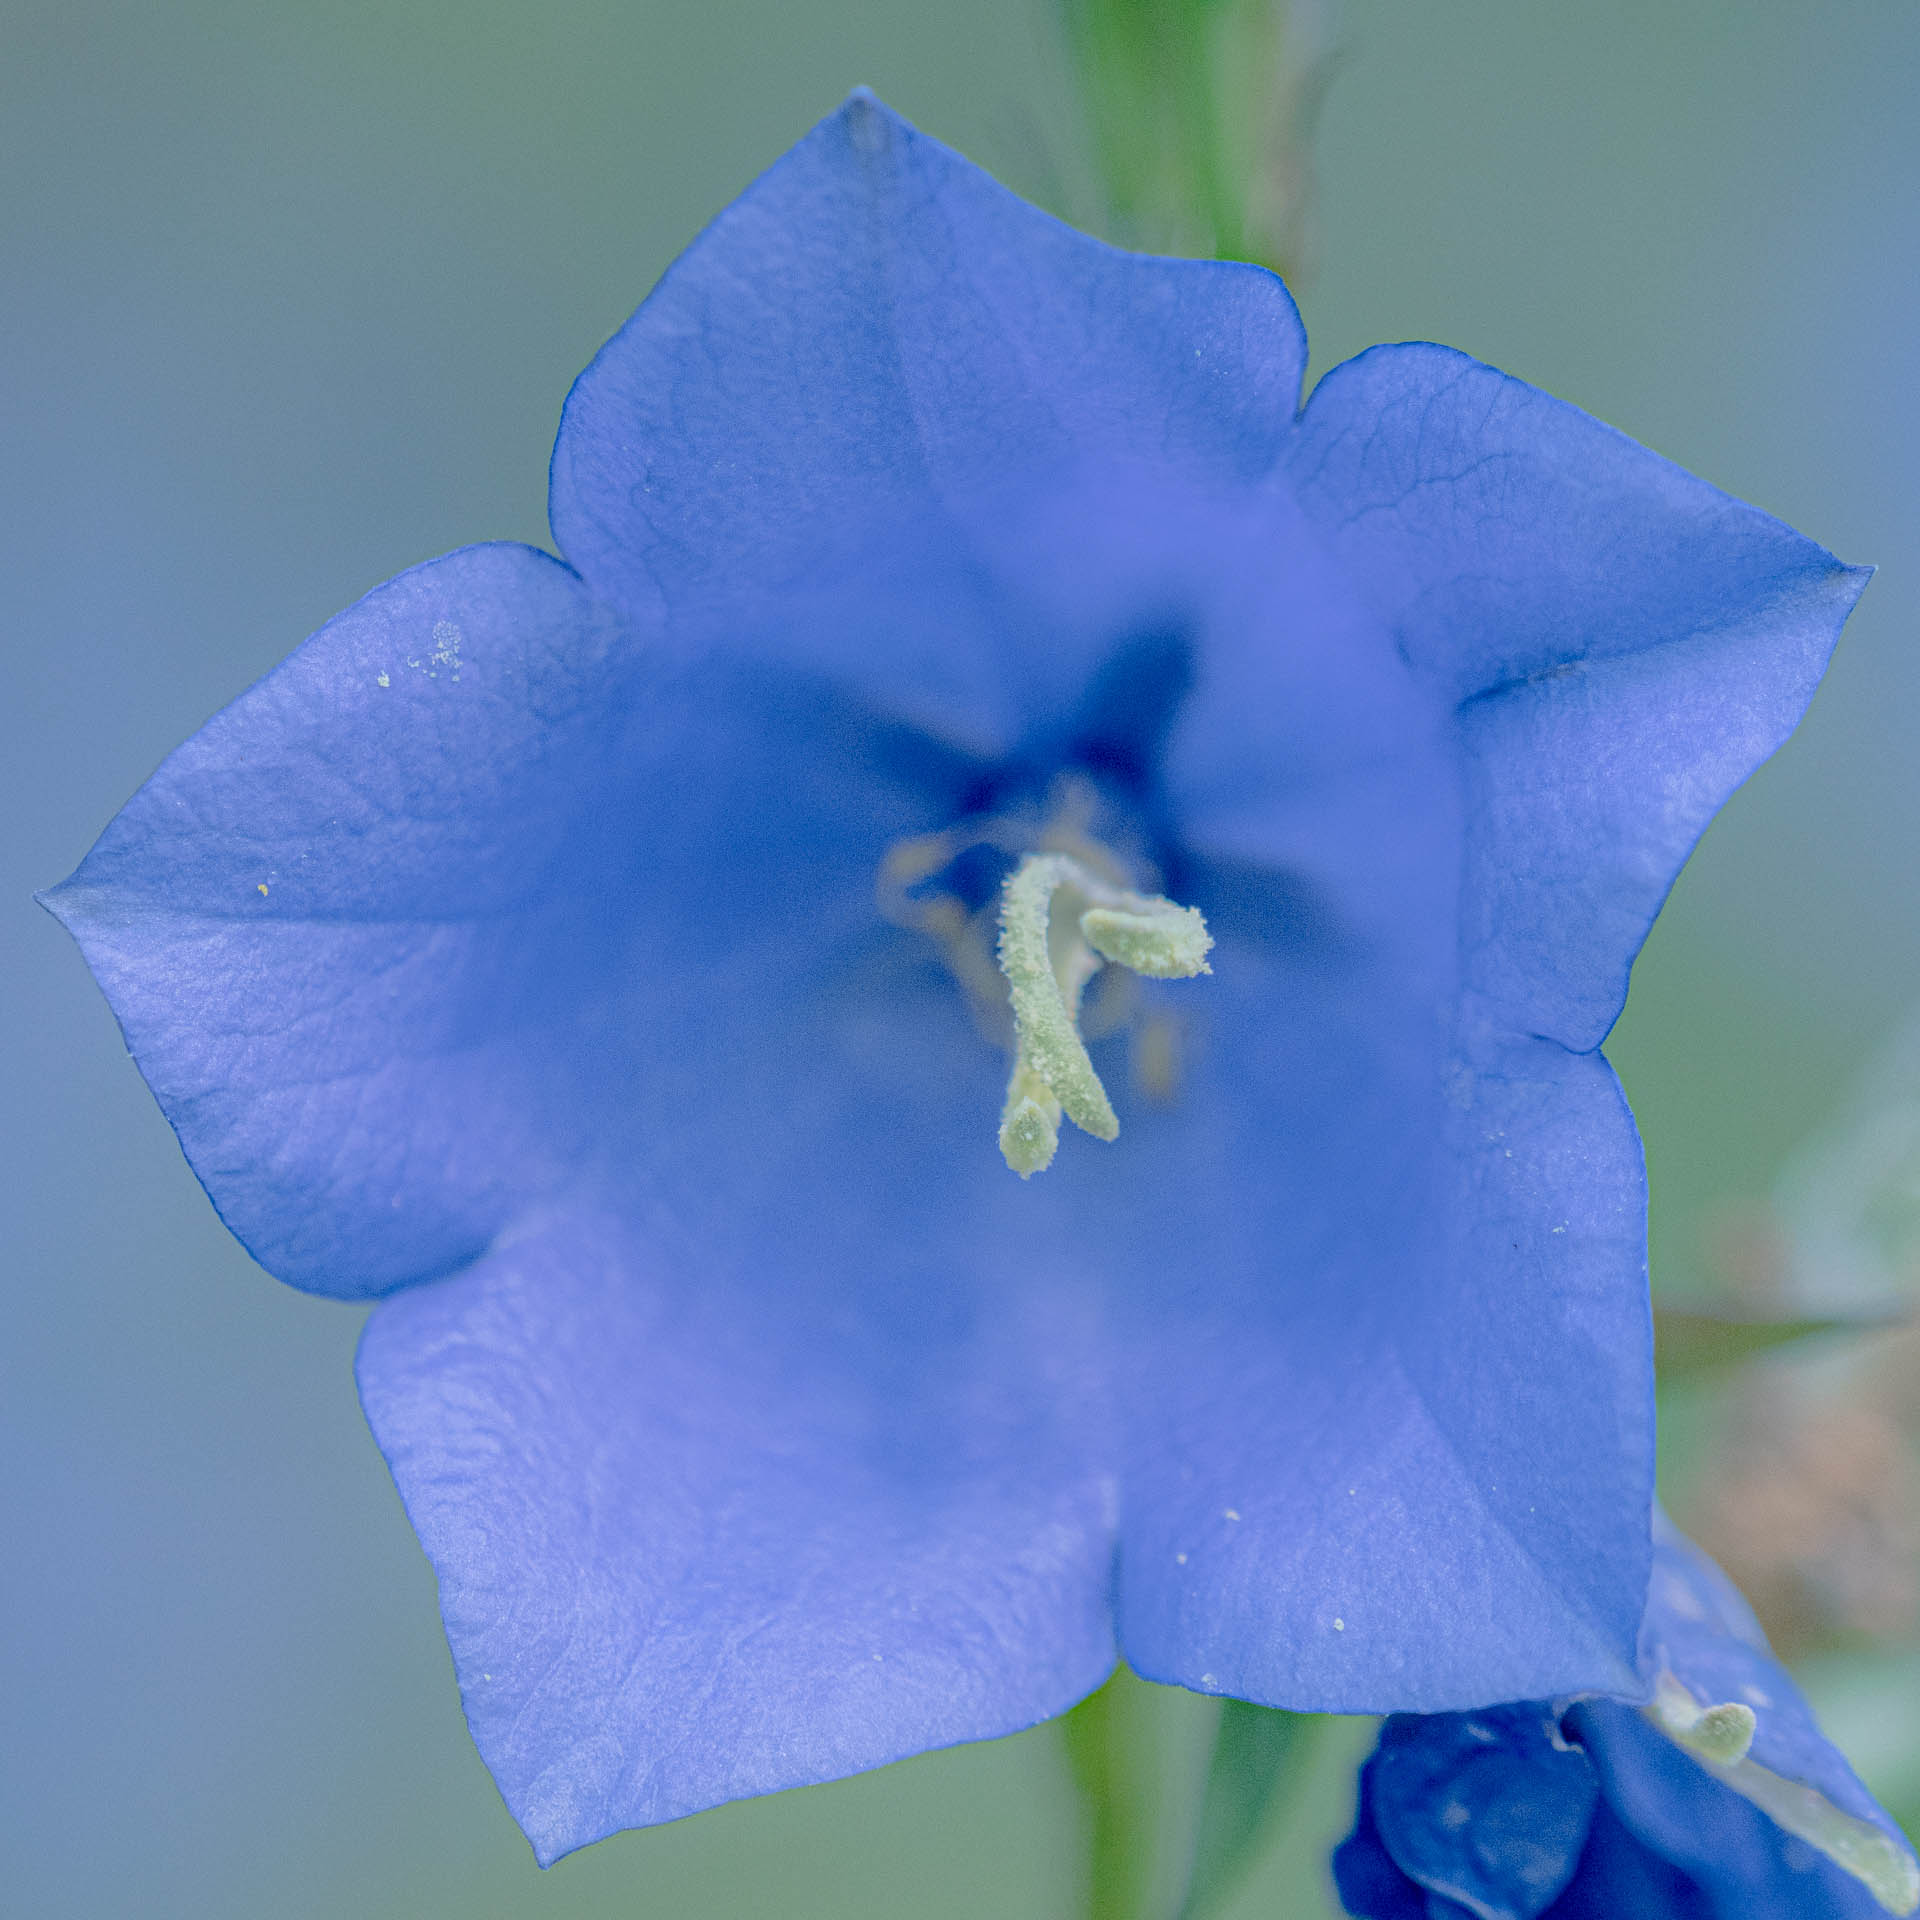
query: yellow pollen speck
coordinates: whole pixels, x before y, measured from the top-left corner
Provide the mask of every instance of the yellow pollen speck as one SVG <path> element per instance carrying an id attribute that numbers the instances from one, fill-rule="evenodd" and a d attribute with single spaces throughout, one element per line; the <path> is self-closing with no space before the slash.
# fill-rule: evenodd
<path id="1" fill-rule="evenodd" d="M 377 677 L 377 685 L 384 688 L 390 687 L 390 676 L 385 672 L 381 672 Z"/>
<path id="2" fill-rule="evenodd" d="M 263 897 L 268 895 L 269 889 L 265 883 L 258 883 L 257 890 Z"/>
<path id="3" fill-rule="evenodd" d="M 1335 1617 L 1332 1623 L 1334 1630 L 1339 1631 L 1345 1631 L 1345 1623 L 1343 1618 Z"/>

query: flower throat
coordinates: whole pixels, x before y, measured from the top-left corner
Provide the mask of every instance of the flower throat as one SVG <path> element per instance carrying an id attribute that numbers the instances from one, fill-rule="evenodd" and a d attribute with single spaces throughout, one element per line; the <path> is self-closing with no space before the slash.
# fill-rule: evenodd
<path id="1" fill-rule="evenodd" d="M 1081 1013 L 1089 984 L 1108 966 L 1151 979 L 1185 978 L 1211 971 L 1205 958 L 1213 943 L 1200 910 L 1130 889 L 1120 858 L 1086 831 L 1093 798 L 1083 783 L 1063 781 L 1051 824 L 1036 836 L 1015 819 L 997 817 L 896 843 L 881 864 L 878 890 L 883 912 L 933 938 L 984 1025 L 1005 1025 L 991 1014 L 1011 1007 L 1013 1059 L 998 1141 L 1008 1167 L 1025 1179 L 1049 1166 L 1056 1153 L 1062 1115 L 1102 1141 L 1118 1137 L 1119 1121 L 1086 1049 Z M 981 918 L 950 892 L 923 899 L 909 891 L 980 845 L 1019 857 L 999 891 L 996 973 L 981 936 Z M 1171 1091 L 1171 1037 L 1148 1026 L 1139 1053 L 1148 1083 Z M 1116 1023 L 1105 1008 L 1095 1029 Z"/>

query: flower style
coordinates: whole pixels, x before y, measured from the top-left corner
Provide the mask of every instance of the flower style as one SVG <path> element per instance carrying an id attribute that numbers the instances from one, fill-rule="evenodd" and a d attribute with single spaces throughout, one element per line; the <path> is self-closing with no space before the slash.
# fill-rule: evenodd
<path id="1" fill-rule="evenodd" d="M 1124 1656 L 1145 1676 L 1288 1706 L 1384 1710 L 1628 1687 L 1648 1568 L 1651 1427 L 1642 1173 L 1632 1121 L 1599 1050 L 1652 914 L 1707 818 L 1797 720 L 1864 575 L 1566 406 L 1439 347 L 1380 348 L 1329 374 L 1299 413 L 1305 342 L 1286 290 L 1258 268 L 1128 256 L 1067 230 L 858 94 L 721 215 L 575 385 L 551 465 L 556 558 L 512 544 L 472 547 L 398 577 L 340 616 L 170 758 L 49 902 L 75 934 L 221 1215 L 266 1268 L 304 1289 L 380 1300 L 358 1359 L 366 1412 L 432 1562 L 472 1731 L 543 1861 L 613 1830 L 1026 1725 L 1070 1706 Z M 1194 981 L 1094 977 L 1080 1023 L 1119 1127 L 1111 1145 L 1069 1131 L 1044 1176 L 1015 1179 L 996 1147 L 1010 1037 L 992 952 L 1000 880 L 1056 855 L 1101 897 L 1194 909 Z M 1041 1158 L 1046 1088 L 1007 1110 L 1017 1156 Z"/>
<path id="2" fill-rule="evenodd" d="M 1474 1713 L 1390 1718 L 1362 1775 L 1356 1829 L 1335 1855 L 1335 1876 L 1348 1911 L 1371 1920 L 1617 1920 L 1625 1914 L 1655 1920 L 1881 1920 L 1920 1908 L 1920 1867 L 1905 1839 L 1829 1743 L 1738 1592 L 1711 1561 L 1661 1519 L 1639 1658 L 1643 1710 L 1617 1699 L 1522 1703 Z"/>

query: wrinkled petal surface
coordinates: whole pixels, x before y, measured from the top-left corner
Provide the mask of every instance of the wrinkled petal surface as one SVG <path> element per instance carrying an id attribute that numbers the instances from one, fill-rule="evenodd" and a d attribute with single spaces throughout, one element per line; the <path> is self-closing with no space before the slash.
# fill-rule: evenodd
<path id="1" fill-rule="evenodd" d="M 265 1267 L 297 1285 L 349 1296 L 377 1293 L 471 1261 L 529 1198 L 561 1177 L 585 1142 L 556 1074 L 530 1041 L 584 970 L 572 944 L 582 907 L 567 869 L 594 834 L 595 793 L 570 774 L 619 724 L 609 708 L 633 663 L 614 627 L 550 555 L 508 545 L 472 548 L 404 574 L 350 609 L 175 752 L 48 902 L 78 940 L 195 1169 L 227 1223 Z"/>
<path id="2" fill-rule="evenodd" d="M 1117 252 L 1038 212 L 865 95 L 856 95 L 715 220 L 578 381 L 567 403 L 552 463 L 550 516 L 561 547 L 603 598 L 646 614 L 681 617 L 810 588 L 856 553 L 865 565 L 898 529 L 988 518 L 1008 480 L 1143 464 L 1176 483 L 1217 492 L 1255 479 L 1273 464 L 1297 405 L 1307 350 L 1295 307 L 1277 278 L 1249 266 L 1150 259 Z M 1085 677 L 1059 634 L 1019 627 L 959 645 L 945 623 L 955 597 L 944 581 L 884 649 L 824 624 L 782 641 L 824 667 L 849 673 L 934 729 L 998 747 L 1022 724 L 1020 705 L 1053 707 Z"/>
<path id="3" fill-rule="evenodd" d="M 775 1297 L 619 1221 L 571 1219 L 505 1242 L 459 1282 L 401 1295 L 370 1321 L 358 1367 L 365 1402 L 438 1573 L 471 1728 L 543 1862 L 616 1828 L 672 1818 L 720 1801 L 852 1772 L 925 1747 L 1010 1731 L 1067 1707 L 1104 1679 L 1115 1659 L 1108 1594 L 1114 1490 L 1085 1415 L 1091 1382 L 1062 1363 L 1036 1316 L 965 1317 L 942 1291 L 918 1299 L 906 1288 L 855 1324 L 838 1301 Z"/>
<path id="4" fill-rule="evenodd" d="M 1416 345 L 1376 348 L 1333 370 L 1316 388 L 1288 460 L 1302 503 L 1393 632 L 1414 671 L 1457 707 L 1474 806 L 1462 934 L 1472 1011 L 1496 1026 L 1551 1035 L 1577 1050 L 1598 1046 L 1624 1003 L 1627 969 L 1682 863 L 1712 814 L 1797 723 L 1870 569 L 1849 568 L 1778 521 L 1715 490 L 1574 408 L 1446 348 Z"/>

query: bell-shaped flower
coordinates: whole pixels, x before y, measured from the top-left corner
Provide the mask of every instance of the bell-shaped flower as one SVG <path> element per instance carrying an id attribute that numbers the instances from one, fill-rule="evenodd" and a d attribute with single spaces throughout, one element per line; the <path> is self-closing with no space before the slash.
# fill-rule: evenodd
<path id="1" fill-rule="evenodd" d="M 1478 1712 L 1389 1718 L 1362 1773 L 1356 1829 L 1335 1855 L 1335 1877 L 1348 1911 L 1367 1920 L 1840 1920 L 1880 1920 L 1920 1908 L 1920 1869 L 1909 1843 L 1822 1734 L 1790 1674 L 1775 1660 L 1749 1607 L 1722 1572 L 1661 1518 L 1638 1662 L 1642 1684 L 1630 1698 L 1518 1703 Z"/>
<path id="2" fill-rule="evenodd" d="M 1016 1728 L 1065 1709 L 1124 1656 L 1145 1676 L 1298 1707 L 1434 1709 L 1628 1683 L 1646 1573 L 1652 1427 L 1640 1153 L 1601 1045 L 1651 917 L 1706 820 L 1796 722 L 1864 576 L 1571 408 L 1440 347 L 1381 348 L 1333 371 L 1299 412 L 1306 345 L 1286 290 L 1258 268 L 1126 255 L 1070 231 L 858 95 L 716 219 L 574 387 L 551 464 L 555 557 L 513 544 L 469 548 L 400 576 L 337 618 L 172 756 L 49 901 L 81 944 L 214 1204 L 263 1266 L 300 1288 L 380 1301 L 358 1362 L 366 1412 L 434 1566 L 471 1728 L 542 1859 L 622 1827 Z"/>

